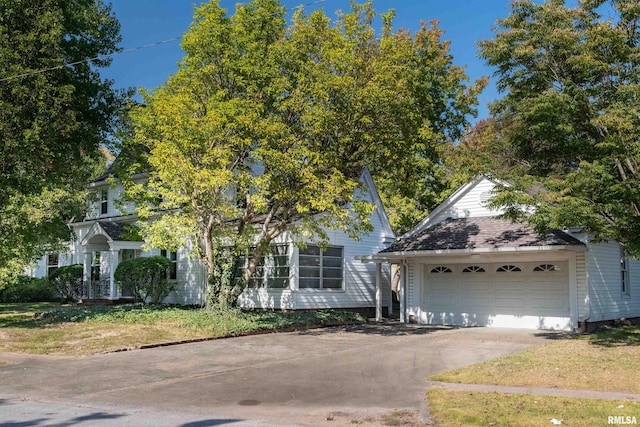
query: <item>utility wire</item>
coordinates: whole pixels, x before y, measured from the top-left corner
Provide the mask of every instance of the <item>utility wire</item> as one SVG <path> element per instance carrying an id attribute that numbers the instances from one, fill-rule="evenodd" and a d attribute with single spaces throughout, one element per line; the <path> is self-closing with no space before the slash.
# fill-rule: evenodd
<path id="1" fill-rule="evenodd" d="M 183 36 L 180 36 L 136 47 L 114 52 L 110 54 L 102 55 L 73 62 L 32 71 L 8 77 L 0 78 L 0 83 L 33 75 L 40 74 L 88 62 L 97 60 L 108 57 L 112 57 L 118 54 L 124 54 L 173 42 L 180 40 Z M 317 0 L 312 2 L 301 4 L 298 6 L 311 6 L 325 2 L 327 0 Z M 285 8 L 285 12 L 292 9 L 286 10 Z"/>
<path id="2" fill-rule="evenodd" d="M 102 58 L 113 56 L 117 54 L 122 54 L 144 49 L 176 41 L 181 39 L 181 37 L 175 37 L 173 38 L 164 40 L 145 45 L 116 52 L 110 54 L 102 55 L 77 61 L 56 66 L 33 71 L 4 78 L 0 78 L 0 82 L 3 82 L 24 77 L 60 69 L 92 61 L 98 60 Z"/>

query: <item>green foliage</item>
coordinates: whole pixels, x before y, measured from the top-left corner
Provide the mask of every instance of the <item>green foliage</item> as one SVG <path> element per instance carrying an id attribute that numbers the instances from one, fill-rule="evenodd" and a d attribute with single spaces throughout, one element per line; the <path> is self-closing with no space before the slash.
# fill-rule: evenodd
<path id="1" fill-rule="evenodd" d="M 137 301 L 143 301 L 150 300 L 151 303 L 158 304 L 169 295 L 169 293 L 175 290 L 175 283 L 169 280 L 168 271 L 172 264 L 167 258 L 160 256 L 154 256 L 129 259 L 122 262 L 118 265 L 114 274 L 115 279 L 119 284 L 124 292 L 129 292 L 134 295 Z"/>
<path id="2" fill-rule="evenodd" d="M 217 330 L 216 336 L 247 333 L 260 330 L 278 330 L 300 326 L 317 326 L 336 323 L 362 323 L 367 321 L 358 313 L 333 310 L 290 312 L 253 310 L 249 311 L 226 307 L 217 307 L 213 310 L 181 306 L 171 306 L 140 304 L 129 304 L 114 306 L 95 306 L 83 307 L 77 306 L 50 310 L 37 314 L 38 320 L 47 323 L 89 322 L 99 323 L 154 324 L 164 322 L 171 323 L 183 328 Z"/>
<path id="3" fill-rule="evenodd" d="M 4 288 L 0 290 L 0 302 L 5 303 L 43 302 L 55 300 L 54 293 L 54 288 L 46 278 L 32 278 L 28 276 L 20 276 L 5 284 Z"/>
<path id="4" fill-rule="evenodd" d="M 538 207 L 538 212 L 529 219 L 540 228 L 582 226 L 598 239 L 613 239 L 622 242 L 628 251 L 636 255 L 640 254 L 640 178 L 638 170 L 640 143 L 640 38 L 640 10 L 636 1 L 626 0 L 612 1 L 599 0 L 578 2 L 577 7 L 569 8 L 561 0 L 538 3 L 531 1 L 516 1 L 508 18 L 498 21 L 495 39 L 480 42 L 481 56 L 496 69 L 497 86 L 505 95 L 491 107 L 501 128 L 501 135 L 515 161 L 520 165 L 509 178 L 517 185 L 500 195 L 500 202 L 508 206 L 510 216 L 517 219 L 527 216 L 522 202 Z M 546 189 L 529 200 L 521 190 L 531 184 Z"/>
<path id="5" fill-rule="evenodd" d="M 0 123 L 0 244 L 0 277 L 19 270 L 46 250 L 45 246 L 70 239 L 69 220 L 80 217 L 84 206 L 85 186 L 102 160 L 100 145 L 105 142 L 124 99 L 124 95 L 113 90 L 112 82 L 101 79 L 95 68 L 108 65 L 119 40 L 119 25 L 109 8 L 100 0 L 41 1 L 21 0 L 1 0 L 0 6 L 0 109 L 2 116 Z"/>
<path id="6" fill-rule="evenodd" d="M 60 297 L 65 301 L 76 302 L 80 297 L 82 292 L 83 278 L 83 264 L 75 264 L 73 265 L 60 267 L 55 270 L 49 275 L 48 279 Z"/>
<path id="7" fill-rule="evenodd" d="M 463 68 L 453 66 L 448 47 L 435 23 L 423 26 L 415 35 L 392 27 L 393 13 L 382 14 L 383 27 L 378 33 L 373 26 L 375 15 L 371 2 L 356 4 L 332 22 L 321 9 L 308 14 L 301 9 L 294 13 L 291 26 L 286 27 L 285 10 L 277 0 L 256 0 L 236 5 L 235 14 L 228 16 L 215 0 L 199 7 L 181 45 L 186 53 L 178 72 L 155 92 L 144 94 L 145 106 L 131 111 L 131 128 L 122 150 L 133 154 L 123 176 L 147 171 L 149 179 L 143 184 L 124 180 L 128 196 L 138 200 L 138 216 L 145 221 L 140 230 L 151 247 L 173 248 L 187 237 L 195 246 L 208 269 L 210 301 L 229 301 L 241 291 L 270 242 L 285 232 L 300 241 L 307 239 L 327 243 L 327 229 L 342 230 L 354 239 L 371 230 L 370 216 L 374 208 L 362 194 L 359 180 L 366 166 L 373 172 L 388 203 L 401 207 L 417 205 L 419 214 L 434 204 L 440 189 L 440 166 L 438 146 L 460 134 L 484 81 L 467 88 Z M 225 275 L 227 259 L 216 255 L 216 249 L 225 246 L 244 251 L 254 247 L 240 286 Z M 396 223 L 405 227 L 419 215 L 414 213 L 408 221 L 400 211 Z M 400 192 L 401 204 L 390 196 Z"/>

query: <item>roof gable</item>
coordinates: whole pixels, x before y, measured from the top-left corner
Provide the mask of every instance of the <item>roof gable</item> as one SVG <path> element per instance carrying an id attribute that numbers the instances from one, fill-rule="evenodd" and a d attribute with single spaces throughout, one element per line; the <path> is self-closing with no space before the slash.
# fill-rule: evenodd
<path id="1" fill-rule="evenodd" d="M 487 217 L 496 217 L 504 212 L 499 209 L 497 210 L 488 208 L 486 204 L 494 188 L 498 185 L 509 185 L 509 184 L 485 177 L 481 176 L 460 187 L 438 206 L 424 219 L 416 226 L 401 237 L 403 239 L 407 238 L 416 234 L 427 228 L 437 224 L 447 219 Z"/>
<path id="2" fill-rule="evenodd" d="M 376 207 L 373 213 L 378 216 L 378 219 L 382 227 L 382 231 L 385 237 L 392 241 L 396 238 L 387 215 L 384 206 L 377 190 L 377 188 L 368 168 L 365 168 L 362 173 L 361 180 L 368 189 L 372 202 Z"/>

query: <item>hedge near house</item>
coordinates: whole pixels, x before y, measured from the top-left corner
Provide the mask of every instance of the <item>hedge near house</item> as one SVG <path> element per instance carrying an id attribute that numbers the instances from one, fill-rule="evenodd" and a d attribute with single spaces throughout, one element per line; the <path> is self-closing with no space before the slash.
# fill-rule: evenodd
<path id="1" fill-rule="evenodd" d="M 33 278 L 26 276 L 18 276 L 5 284 L 4 288 L 0 290 L 0 303 L 42 302 L 55 300 L 54 291 L 52 286 L 47 278 Z"/>
<path id="2" fill-rule="evenodd" d="M 80 297 L 82 293 L 83 271 L 83 265 L 79 264 L 75 264 L 73 265 L 60 267 L 53 271 L 48 277 L 49 281 L 61 298 L 65 301 L 77 301 Z"/>
<path id="3" fill-rule="evenodd" d="M 128 292 L 132 294 L 136 300 L 144 302 L 148 300 L 152 303 L 159 303 L 171 293 L 175 288 L 175 283 L 170 281 L 168 272 L 171 265 L 171 261 L 164 257 L 160 256 L 145 257 L 126 260 L 119 264 L 114 274 L 115 279 L 118 283 L 124 293 Z"/>

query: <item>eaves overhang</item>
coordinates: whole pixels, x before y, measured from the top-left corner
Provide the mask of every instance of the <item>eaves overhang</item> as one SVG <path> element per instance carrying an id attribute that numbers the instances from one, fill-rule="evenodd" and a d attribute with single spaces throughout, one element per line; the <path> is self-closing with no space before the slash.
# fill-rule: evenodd
<path id="1" fill-rule="evenodd" d="M 418 251 L 404 251 L 379 253 L 374 255 L 364 256 L 356 256 L 355 259 L 364 262 L 385 262 L 413 258 L 437 256 L 461 256 L 479 254 L 537 253 L 547 251 L 569 251 L 584 252 L 587 248 L 583 245 L 543 245 L 539 246 L 528 246 L 510 247 L 488 248 L 451 249 Z"/>

